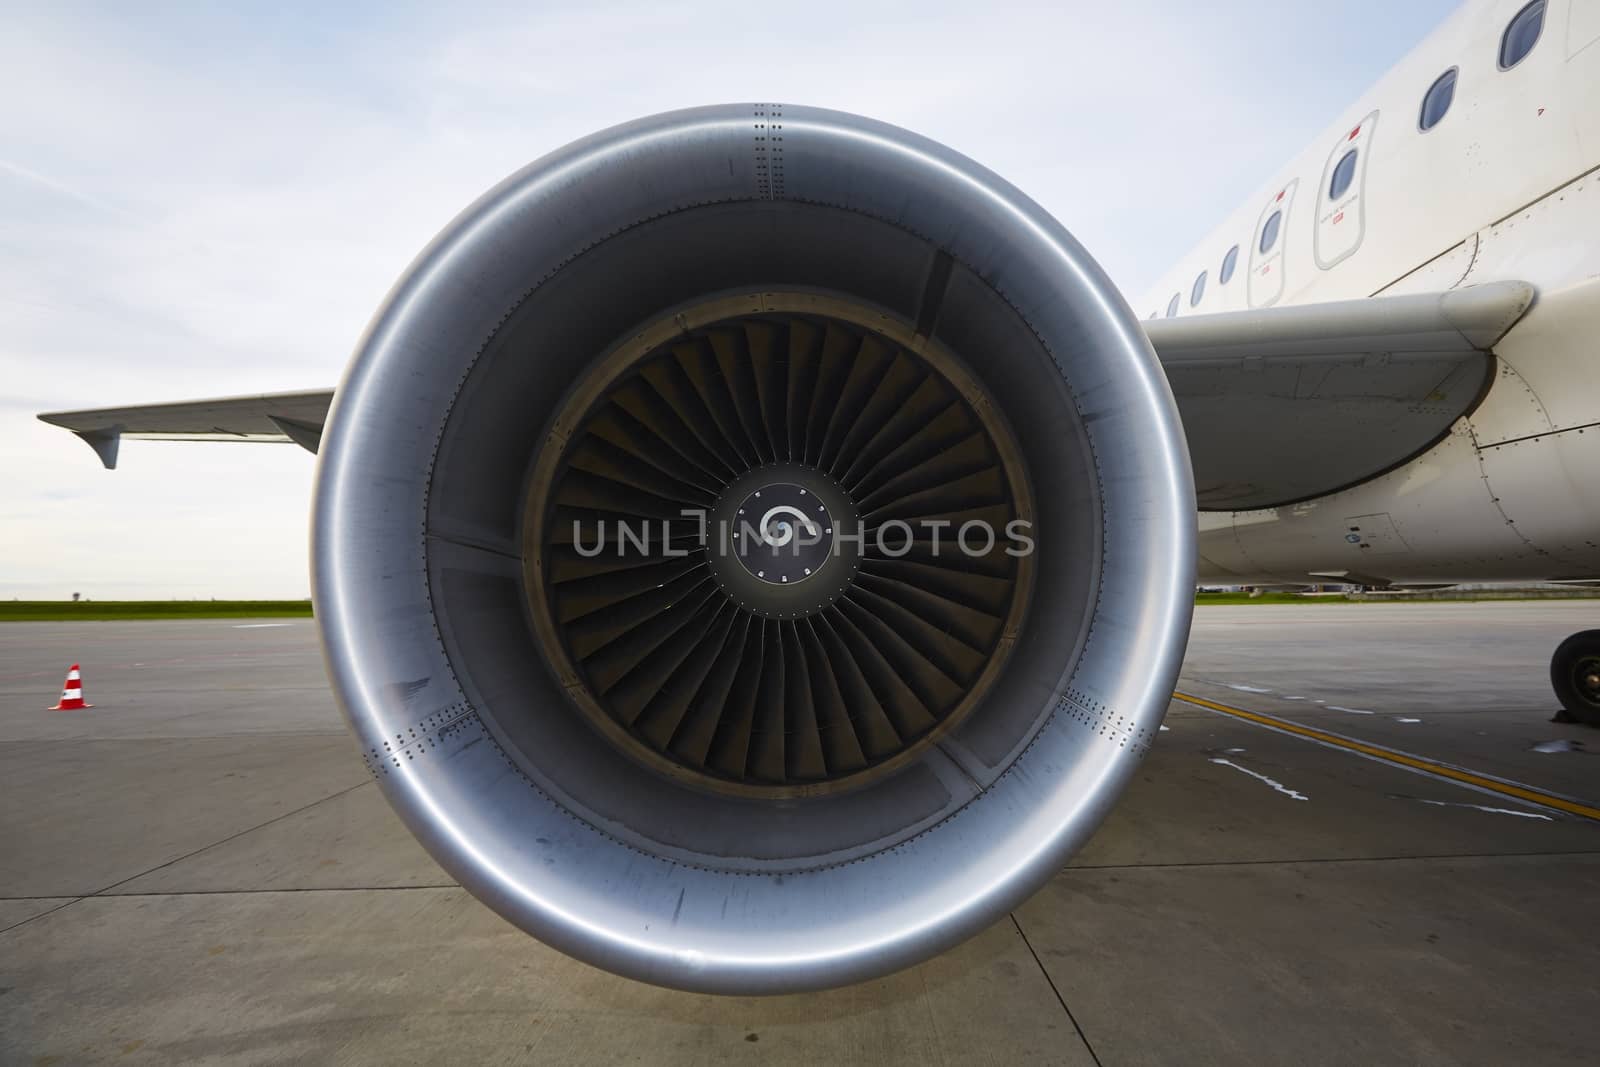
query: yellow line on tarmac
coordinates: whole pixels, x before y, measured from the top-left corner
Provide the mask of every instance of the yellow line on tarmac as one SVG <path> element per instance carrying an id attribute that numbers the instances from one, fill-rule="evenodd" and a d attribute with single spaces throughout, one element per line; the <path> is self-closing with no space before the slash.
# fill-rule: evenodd
<path id="1" fill-rule="evenodd" d="M 1176 691 L 1172 697 L 1179 701 L 1385 762 L 1394 764 L 1596 821 L 1600 821 L 1600 809 L 1522 785 L 1504 781 L 1368 743 L 1354 740 L 1279 718 L 1226 705 Z"/>

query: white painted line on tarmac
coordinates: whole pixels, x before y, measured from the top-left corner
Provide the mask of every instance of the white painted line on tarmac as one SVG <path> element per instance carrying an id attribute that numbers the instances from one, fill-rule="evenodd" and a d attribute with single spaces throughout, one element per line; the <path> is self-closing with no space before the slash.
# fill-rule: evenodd
<path id="1" fill-rule="evenodd" d="M 1488 813 L 1501 814 L 1546 821 L 1554 821 L 1551 816 L 1535 812 L 1523 811 L 1493 807 L 1484 805 L 1419 798 L 1414 798 L 1421 803 L 1438 806 L 1457 807 L 1473 809 Z"/>
<path id="2" fill-rule="evenodd" d="M 1332 710 L 1361 715 L 1371 715 L 1376 714 L 1371 710 L 1357 709 L 1335 705 L 1327 705 L 1328 709 Z"/>
<path id="3" fill-rule="evenodd" d="M 1174 692 L 1174 699 L 1283 734 L 1301 737 L 1323 746 L 1350 752 L 1364 758 L 1437 779 L 1445 779 L 1481 793 L 1502 795 L 1527 803 L 1600 822 L 1600 808 L 1576 799 L 1438 761 L 1261 713 L 1222 704 L 1182 692 Z M 1566 741 L 1566 747 L 1554 749 L 1548 741 L 1544 746 L 1535 746 L 1536 751 L 1566 751 L 1575 743 Z"/>
<path id="4" fill-rule="evenodd" d="M 1305 801 L 1309 799 L 1306 795 L 1286 787 L 1272 778 L 1242 766 L 1227 759 L 1214 757 L 1210 759 L 1211 763 L 1227 766 L 1259 780 L 1275 790 L 1296 800 Z"/>
<path id="5" fill-rule="evenodd" d="M 273 628 L 288 627 L 294 625 L 291 623 L 267 623 L 265 624 L 236 624 L 233 628 L 245 629 L 262 628 Z"/>

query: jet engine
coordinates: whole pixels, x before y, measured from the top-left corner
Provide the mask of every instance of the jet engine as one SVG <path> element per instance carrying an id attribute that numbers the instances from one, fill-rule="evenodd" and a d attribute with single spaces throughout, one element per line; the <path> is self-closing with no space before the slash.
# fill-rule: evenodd
<path id="1" fill-rule="evenodd" d="M 1052 217 L 997 176 L 941 145 L 881 123 L 827 110 L 759 104 L 676 111 L 600 132 L 530 164 L 468 207 L 407 269 L 361 339 L 321 436 L 314 527 L 314 592 L 333 689 L 390 803 L 439 863 L 488 906 L 544 942 L 601 968 L 659 985 L 726 994 L 778 993 L 840 985 L 911 965 L 983 929 L 1040 887 L 1100 823 L 1154 737 L 1175 683 L 1190 624 L 1196 504 L 1185 445 L 1168 385 L 1133 314 L 1092 260 Z"/>

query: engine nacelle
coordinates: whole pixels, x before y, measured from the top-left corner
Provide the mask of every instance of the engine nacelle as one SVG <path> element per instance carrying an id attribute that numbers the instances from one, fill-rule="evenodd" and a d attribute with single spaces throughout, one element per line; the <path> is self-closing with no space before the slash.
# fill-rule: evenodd
<path id="1" fill-rule="evenodd" d="M 716 993 L 774 993 L 839 985 L 913 964 L 983 929 L 1041 885 L 1101 821 L 1156 733 L 1182 661 L 1193 599 L 1195 502 L 1184 441 L 1166 380 L 1134 316 L 1099 269 L 1056 221 L 997 176 L 923 137 L 844 113 L 773 105 L 730 105 L 663 114 L 593 135 L 526 167 L 469 207 L 411 265 L 368 329 L 341 385 L 321 441 L 314 535 L 315 598 L 334 690 L 390 802 L 440 864 L 489 906 L 542 941 L 600 967 L 651 983 Z"/>

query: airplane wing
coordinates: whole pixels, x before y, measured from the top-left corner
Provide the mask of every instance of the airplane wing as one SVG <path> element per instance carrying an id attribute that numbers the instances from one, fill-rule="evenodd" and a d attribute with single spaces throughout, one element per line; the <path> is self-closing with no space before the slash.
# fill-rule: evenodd
<path id="1" fill-rule="evenodd" d="M 1292 306 L 1149 321 L 1144 325 L 1167 373 L 1186 428 L 1200 510 L 1234 511 L 1278 506 L 1335 492 L 1405 463 L 1443 438 L 1458 418 L 1473 409 L 1492 383 L 1495 363 L 1490 350 L 1532 305 L 1536 291 L 1527 284 L 1510 280 L 1435 293 Z"/>
<path id="2" fill-rule="evenodd" d="M 1192 316 L 1145 322 L 1146 331 L 1168 375 L 1187 431 L 1200 509 L 1232 511 L 1276 506 L 1331 493 L 1400 465 L 1440 440 L 1460 416 L 1473 408 L 1493 379 L 1492 347 L 1531 306 L 1535 293 L 1525 282 L 1499 282 L 1442 292 Z M 90 444 L 108 468 L 115 466 L 119 438 L 295 442 L 315 453 L 333 392 L 329 390 L 45 414 L 40 419 L 71 430 Z"/>
<path id="3" fill-rule="evenodd" d="M 107 469 L 115 468 L 120 438 L 295 443 L 315 453 L 334 393 L 333 389 L 259 395 L 142 406 L 39 414 L 41 421 L 67 428 L 91 445 Z"/>

